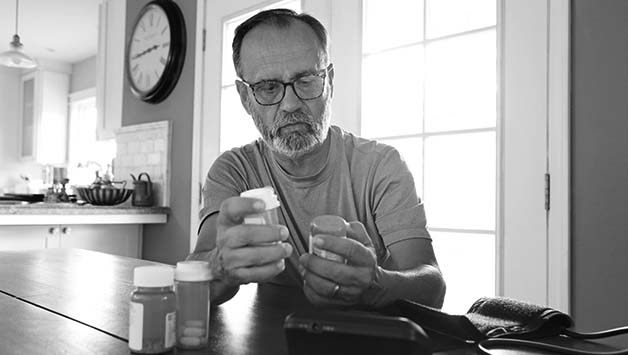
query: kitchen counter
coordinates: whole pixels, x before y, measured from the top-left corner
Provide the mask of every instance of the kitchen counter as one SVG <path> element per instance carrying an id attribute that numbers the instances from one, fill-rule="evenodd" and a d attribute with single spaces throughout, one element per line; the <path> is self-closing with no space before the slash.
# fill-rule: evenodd
<path id="1" fill-rule="evenodd" d="M 126 204 L 115 206 L 105 206 L 79 205 L 71 203 L 30 203 L 32 204 L 0 205 L 0 225 L 39 225 L 62 224 L 66 225 L 77 224 L 153 224 L 166 223 L 170 208 L 166 207 L 136 207 Z"/>

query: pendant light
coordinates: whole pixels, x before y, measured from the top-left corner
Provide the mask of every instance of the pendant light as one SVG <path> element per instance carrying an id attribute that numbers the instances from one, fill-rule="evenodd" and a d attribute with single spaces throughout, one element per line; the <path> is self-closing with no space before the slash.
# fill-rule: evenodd
<path id="1" fill-rule="evenodd" d="M 18 34 L 18 16 L 19 0 L 16 0 L 16 9 L 15 32 L 13 39 L 10 43 L 10 49 L 0 54 L 0 65 L 11 67 L 27 69 L 30 68 L 35 68 L 37 65 L 36 61 L 27 55 L 23 53 L 21 49 L 23 45 L 20 41 L 20 38 Z"/>

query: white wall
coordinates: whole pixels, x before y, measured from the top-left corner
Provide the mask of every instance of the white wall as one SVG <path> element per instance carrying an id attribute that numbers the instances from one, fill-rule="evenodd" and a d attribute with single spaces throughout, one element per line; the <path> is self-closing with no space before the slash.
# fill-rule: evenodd
<path id="1" fill-rule="evenodd" d="M 96 77 L 97 70 L 96 63 L 96 56 L 92 56 L 80 62 L 74 63 L 72 66 L 72 71 L 70 87 L 70 92 L 75 92 L 87 89 L 96 87 L 97 78 Z"/>

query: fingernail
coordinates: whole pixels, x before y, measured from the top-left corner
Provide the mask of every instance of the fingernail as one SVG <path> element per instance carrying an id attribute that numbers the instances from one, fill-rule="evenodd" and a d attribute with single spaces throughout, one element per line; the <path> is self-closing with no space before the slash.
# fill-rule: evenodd
<path id="1" fill-rule="evenodd" d="M 318 237 L 314 237 L 313 242 L 313 244 L 317 247 L 322 247 L 324 244 L 324 242 L 322 238 Z"/>
<path id="2" fill-rule="evenodd" d="M 265 205 L 263 201 L 259 200 L 253 203 L 253 207 L 255 210 L 262 211 L 265 209 Z"/>
<path id="3" fill-rule="evenodd" d="M 302 266 L 300 265 L 298 266 L 299 272 L 300 273 L 302 277 L 304 277 L 306 269 L 305 271 L 305 268 Z"/>
<path id="4" fill-rule="evenodd" d="M 280 229 L 280 234 L 283 239 L 281 240 L 286 240 L 289 236 L 289 232 L 287 228 L 285 227 L 284 227 Z"/>
<path id="5" fill-rule="evenodd" d="M 282 270 L 286 267 L 285 266 L 284 260 L 280 260 L 276 265 L 278 269 Z"/>
<path id="6" fill-rule="evenodd" d="M 288 243 L 282 243 L 281 245 L 284 249 L 286 251 L 286 255 L 289 256 L 291 254 L 292 250 L 292 246 Z"/>

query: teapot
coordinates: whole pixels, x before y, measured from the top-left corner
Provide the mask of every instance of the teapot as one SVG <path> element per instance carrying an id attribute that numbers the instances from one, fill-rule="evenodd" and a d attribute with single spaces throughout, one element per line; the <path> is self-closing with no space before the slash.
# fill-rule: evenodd
<path id="1" fill-rule="evenodd" d="M 154 201 L 153 196 L 152 184 L 149 175 L 145 172 L 139 174 L 137 178 L 132 174 L 130 174 L 133 180 L 134 190 L 133 188 L 132 203 L 133 206 L 142 207 L 147 207 L 152 206 Z M 142 176 L 146 177 L 147 181 L 142 180 Z"/>

